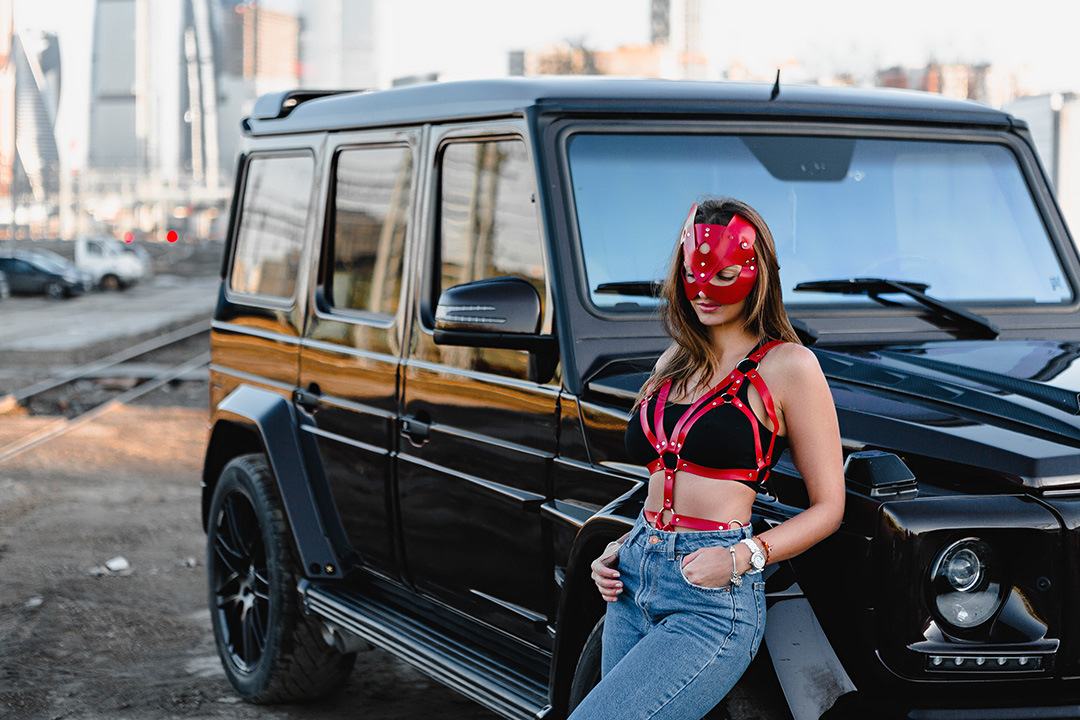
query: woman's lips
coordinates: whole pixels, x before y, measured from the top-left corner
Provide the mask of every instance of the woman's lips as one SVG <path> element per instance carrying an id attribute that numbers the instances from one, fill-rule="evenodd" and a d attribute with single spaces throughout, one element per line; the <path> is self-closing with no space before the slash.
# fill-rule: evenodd
<path id="1" fill-rule="evenodd" d="M 696 304 L 699 310 L 703 312 L 714 312 L 722 306 L 719 303 L 703 301 L 698 301 Z"/>

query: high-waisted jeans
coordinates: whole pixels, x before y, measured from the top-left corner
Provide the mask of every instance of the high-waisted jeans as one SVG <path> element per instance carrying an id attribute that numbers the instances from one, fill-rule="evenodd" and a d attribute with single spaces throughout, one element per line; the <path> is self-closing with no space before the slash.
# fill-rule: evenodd
<path id="1" fill-rule="evenodd" d="M 760 644 L 765 628 L 764 584 L 760 574 L 744 575 L 741 587 L 708 588 L 690 583 L 682 572 L 682 558 L 697 549 L 711 546 L 728 547 L 753 534 L 749 527 L 721 531 L 671 532 L 656 530 L 639 517 L 630 534 L 618 552 L 618 567 L 624 590 L 617 601 L 607 605 L 602 641 L 602 679 L 571 715 L 571 720 L 699 720 L 728 693 L 749 666 Z"/>

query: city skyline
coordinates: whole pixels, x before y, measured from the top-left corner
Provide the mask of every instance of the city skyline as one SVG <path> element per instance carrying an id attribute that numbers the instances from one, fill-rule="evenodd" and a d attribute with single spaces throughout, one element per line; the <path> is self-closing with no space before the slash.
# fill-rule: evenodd
<path id="1" fill-rule="evenodd" d="M 713 76 L 733 66 L 749 77 L 765 77 L 781 67 L 784 80 L 799 83 L 847 73 L 865 84 L 876 70 L 898 65 L 916 67 L 930 61 L 976 63 L 989 62 L 1016 73 L 1028 92 L 1080 91 L 1080 49 L 1067 40 L 1066 23 L 1051 21 L 1060 11 L 1060 2 L 1031 0 L 1023 14 L 1009 13 L 1003 0 L 987 2 L 913 0 L 885 19 L 866 19 L 865 4 L 850 0 L 822 0 L 812 6 L 788 0 L 729 8 L 714 0 L 701 0 L 702 44 Z M 599 51 L 649 43 L 650 0 L 595 0 L 574 4 L 567 0 L 551 0 L 543 5 L 517 0 L 459 0 L 453 4 L 426 0 L 398 0 L 378 5 L 380 28 L 408 28 L 380 38 L 379 71 L 385 87 L 391 78 L 437 74 L 443 80 L 506 75 L 510 50 L 533 50 L 568 40 Z M 57 32 L 63 57 L 64 85 L 56 126 L 57 145 L 68 169 L 84 168 L 88 157 L 89 77 L 94 0 L 14 0 L 16 28 Z M 299 11 L 299 0 L 262 0 L 260 7 L 285 11 Z"/>

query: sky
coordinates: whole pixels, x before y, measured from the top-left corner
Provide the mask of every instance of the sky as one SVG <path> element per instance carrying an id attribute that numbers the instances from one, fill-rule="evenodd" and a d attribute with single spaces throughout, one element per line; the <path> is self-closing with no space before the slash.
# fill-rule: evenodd
<path id="1" fill-rule="evenodd" d="M 702 0 L 703 47 L 717 68 L 737 63 L 754 74 L 769 76 L 779 67 L 791 81 L 847 72 L 858 78 L 869 77 L 875 69 L 898 65 L 921 66 L 929 61 L 997 64 L 1023 73 L 1029 92 L 1080 91 L 1080 42 L 1076 41 L 1079 0 L 907 0 L 885 3 L 868 0 L 780 0 L 758 1 Z M 598 50 L 648 42 L 649 0 L 386 0 L 382 6 L 387 27 L 402 28 L 383 41 L 389 77 L 438 72 L 443 79 L 505 75 L 509 50 L 536 49 L 555 42 L 573 40 Z M 60 37 L 65 88 L 56 129 L 62 152 L 85 142 L 84 118 L 89 82 L 93 0 L 14 0 L 16 26 L 56 31 Z M 294 11 L 301 0 L 261 0 L 263 6 Z"/>

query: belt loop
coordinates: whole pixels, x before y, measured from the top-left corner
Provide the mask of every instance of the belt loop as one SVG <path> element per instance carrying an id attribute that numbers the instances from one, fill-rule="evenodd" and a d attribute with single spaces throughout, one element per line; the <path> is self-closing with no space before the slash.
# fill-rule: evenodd
<path id="1" fill-rule="evenodd" d="M 677 557 L 676 552 L 676 547 L 679 533 L 673 529 L 666 538 L 668 544 L 667 551 L 667 556 L 669 561 L 675 561 Z"/>

